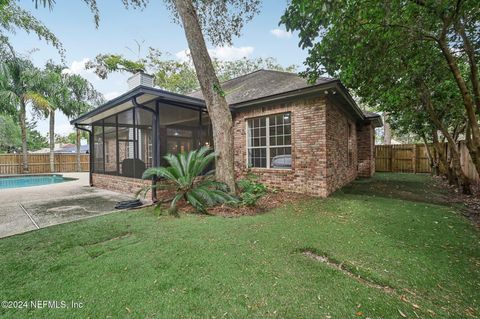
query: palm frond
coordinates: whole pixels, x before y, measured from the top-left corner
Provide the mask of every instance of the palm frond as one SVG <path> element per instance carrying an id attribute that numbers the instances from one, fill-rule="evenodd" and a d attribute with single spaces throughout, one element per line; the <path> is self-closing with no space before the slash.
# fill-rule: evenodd
<path id="1" fill-rule="evenodd" d="M 29 91 L 24 94 L 24 97 L 25 101 L 28 101 L 32 103 L 34 107 L 42 111 L 47 112 L 51 112 L 52 108 L 50 103 L 47 98 L 44 97 L 44 96 L 37 92 L 31 91 Z"/>

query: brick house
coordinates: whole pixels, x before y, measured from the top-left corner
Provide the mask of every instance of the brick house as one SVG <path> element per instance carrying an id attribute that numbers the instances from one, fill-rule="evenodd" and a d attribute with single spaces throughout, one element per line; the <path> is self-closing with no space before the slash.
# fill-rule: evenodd
<path id="1" fill-rule="evenodd" d="M 383 124 L 378 114 L 361 111 L 340 81 L 329 78 L 321 78 L 314 84 L 310 84 L 295 74 L 275 71 L 260 70 L 222 83 L 232 113 L 234 124 L 235 169 L 237 176 L 244 176 L 249 169 L 266 184 L 280 189 L 324 197 L 359 177 L 371 177 L 375 170 L 374 146 L 375 142 L 375 128 Z M 147 167 L 164 165 L 162 157 L 166 154 L 187 151 L 206 145 L 212 145 L 211 126 L 201 92 L 195 92 L 189 95 L 181 95 L 153 88 L 153 77 L 140 73 L 129 79 L 129 91 L 73 121 L 76 127 L 90 131 L 91 184 L 98 187 L 131 193 L 150 181 L 143 181 L 139 178 Z"/>

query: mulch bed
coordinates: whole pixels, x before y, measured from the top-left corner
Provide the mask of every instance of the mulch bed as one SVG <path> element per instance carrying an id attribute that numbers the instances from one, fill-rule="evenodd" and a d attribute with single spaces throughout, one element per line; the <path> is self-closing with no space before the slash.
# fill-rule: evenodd
<path id="1" fill-rule="evenodd" d="M 272 209 L 291 203 L 303 201 L 311 197 L 302 194 L 280 191 L 269 192 L 259 200 L 255 206 L 240 206 L 236 207 L 227 205 L 223 205 L 212 207 L 207 210 L 207 215 L 210 215 L 228 217 L 251 216 L 264 213 Z M 182 202 L 179 206 L 179 211 L 186 213 L 193 213 L 194 209 L 190 206 Z"/>

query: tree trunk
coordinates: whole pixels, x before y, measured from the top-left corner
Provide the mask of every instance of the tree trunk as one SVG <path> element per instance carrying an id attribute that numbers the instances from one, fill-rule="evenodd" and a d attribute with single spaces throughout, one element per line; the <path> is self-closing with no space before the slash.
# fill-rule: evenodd
<path id="1" fill-rule="evenodd" d="M 438 176 L 438 167 L 435 162 L 433 157 L 429 146 L 427 140 L 425 136 L 426 135 L 422 133 L 422 140 L 423 140 L 427 155 L 431 169 L 431 174 L 437 176 Z"/>
<path id="2" fill-rule="evenodd" d="M 27 138 L 26 112 L 26 107 L 24 99 L 20 99 L 20 110 L 19 117 L 21 130 L 22 148 L 23 162 L 22 160 L 23 166 L 23 173 L 29 173 L 28 160 Z"/>
<path id="3" fill-rule="evenodd" d="M 76 162 L 77 172 L 81 172 L 82 170 L 81 166 L 80 153 L 80 142 L 81 138 L 80 131 L 78 128 L 76 131 Z"/>
<path id="4" fill-rule="evenodd" d="M 461 168 L 460 155 L 456 141 L 454 140 L 437 115 L 430 99 L 430 92 L 423 90 L 422 93 L 422 100 L 423 104 L 427 111 L 433 124 L 440 130 L 447 140 L 451 158 L 451 167 L 449 164 L 446 168 L 453 170 L 448 172 L 449 174 L 453 173 L 457 182 L 458 186 L 464 194 L 471 194 L 471 188 L 470 181 Z"/>
<path id="5" fill-rule="evenodd" d="M 191 0 L 174 0 L 176 9 L 181 19 L 197 76 L 212 124 L 215 152 L 217 153 L 216 166 L 216 179 L 226 184 L 232 192 L 236 191 L 234 171 L 233 123 L 231 113 L 215 71 L 207 49 L 196 11 Z"/>
<path id="6" fill-rule="evenodd" d="M 55 144 L 55 135 L 54 131 L 55 123 L 55 110 L 51 110 L 49 116 L 49 134 L 50 146 L 49 144 L 50 150 L 50 154 L 49 158 L 50 162 L 50 170 L 52 173 L 55 172 L 55 156 L 54 152 Z"/>
<path id="7" fill-rule="evenodd" d="M 445 39 L 443 38 L 438 41 L 441 50 L 448 63 L 448 65 L 454 77 L 461 94 L 465 108 L 472 136 L 472 146 L 468 149 L 477 171 L 480 175 L 480 129 L 478 123 L 475 105 L 466 83 L 463 77 L 453 54 Z"/>
<path id="8" fill-rule="evenodd" d="M 383 143 L 387 145 L 390 145 L 391 143 L 391 129 L 390 125 L 388 121 L 388 114 L 384 113 L 384 130 Z"/>
<path id="9" fill-rule="evenodd" d="M 473 91 L 474 95 L 474 100 L 476 107 L 478 113 L 480 114 L 480 84 L 478 66 L 476 60 L 475 54 L 475 50 L 465 30 L 464 24 L 462 20 L 461 20 L 456 24 L 455 28 L 457 32 L 461 36 L 463 43 L 464 50 L 468 57 L 469 64 L 470 70 L 470 77 Z"/>
<path id="10" fill-rule="evenodd" d="M 442 147 L 438 139 L 437 130 L 433 130 L 432 135 L 432 139 L 434 148 L 438 162 L 439 172 L 445 174 L 448 178 L 448 164 L 447 160 L 446 155 L 443 151 Z"/>

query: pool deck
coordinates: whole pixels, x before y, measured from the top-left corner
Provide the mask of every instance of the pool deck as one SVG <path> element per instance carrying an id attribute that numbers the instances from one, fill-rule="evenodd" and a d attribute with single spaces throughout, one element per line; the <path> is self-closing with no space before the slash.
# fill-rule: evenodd
<path id="1" fill-rule="evenodd" d="M 0 238 L 5 237 L 54 225 L 106 214 L 115 211 L 114 207 L 116 202 L 133 198 L 131 196 L 88 186 L 88 173 L 60 173 L 65 177 L 76 178 L 76 180 L 60 183 L 37 186 L 5 189 L 0 189 Z"/>

